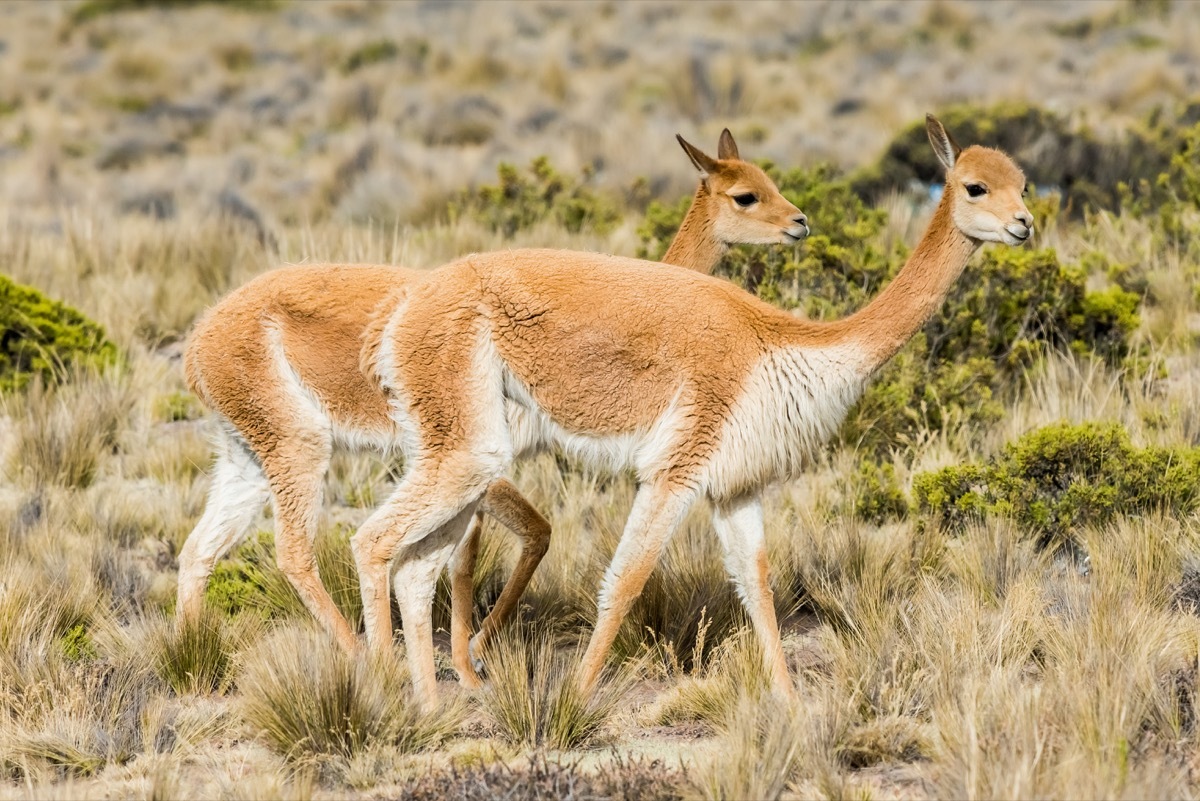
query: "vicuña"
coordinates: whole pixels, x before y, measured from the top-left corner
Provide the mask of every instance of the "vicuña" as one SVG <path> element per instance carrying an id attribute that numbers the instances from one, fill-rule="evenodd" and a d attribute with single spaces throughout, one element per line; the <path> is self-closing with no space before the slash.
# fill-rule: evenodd
<path id="1" fill-rule="evenodd" d="M 374 376 L 388 402 L 408 469 L 393 493 L 358 530 L 351 542 L 360 577 L 368 642 L 377 649 L 390 647 L 389 567 L 398 555 L 395 583 L 415 692 L 426 708 L 436 703 L 430 611 L 437 577 L 461 539 L 483 494 L 518 458 L 556 445 L 594 463 L 634 468 L 639 486 L 624 532 L 600 588 L 598 616 L 579 677 L 584 691 L 592 689 L 620 625 L 668 540 L 694 501 L 707 496 L 727 567 L 759 637 L 774 687 L 791 694 L 769 583 L 760 494 L 767 483 L 795 476 L 834 433 L 869 379 L 932 316 L 982 241 L 1020 244 L 1032 234 L 1033 219 L 1022 200 L 1025 178 L 1009 156 L 978 145 L 961 151 L 937 120 L 927 117 L 927 134 L 947 173 L 946 187 L 928 228 L 901 271 L 872 303 L 848 318 L 832 322 L 806 321 L 768 305 L 728 282 L 690 271 L 636 260 L 559 250 L 519 250 L 467 256 L 398 291 L 391 314 L 380 319 L 364 350 L 364 373 Z"/>
<path id="2" fill-rule="evenodd" d="M 268 499 L 275 502 L 277 563 L 305 604 L 347 651 L 355 648 L 357 639 L 320 580 L 313 547 L 322 501 L 322 490 L 334 446 L 389 452 L 397 445 L 401 430 L 378 383 L 359 369 L 364 336 L 384 300 L 398 287 L 420 280 L 426 273 L 389 265 L 327 265 L 287 266 L 262 275 L 224 298 L 197 323 L 184 357 L 189 386 L 221 419 L 207 507 L 180 553 L 177 610 L 180 621 L 199 612 L 205 586 L 217 560 L 242 539 Z M 716 160 L 678 138 L 702 177 L 694 202 L 666 257 L 675 263 L 707 274 L 732 243 L 791 243 L 807 235 L 806 219 L 759 167 L 741 160 L 731 134 L 722 132 Z M 454 663 L 465 685 L 479 684 L 467 653 L 482 647 L 513 610 L 548 546 L 550 526 L 508 481 L 496 476 L 478 506 L 514 532 L 523 542 L 518 563 L 470 650 L 472 575 L 477 547 L 478 519 L 452 566 L 452 648 Z"/>

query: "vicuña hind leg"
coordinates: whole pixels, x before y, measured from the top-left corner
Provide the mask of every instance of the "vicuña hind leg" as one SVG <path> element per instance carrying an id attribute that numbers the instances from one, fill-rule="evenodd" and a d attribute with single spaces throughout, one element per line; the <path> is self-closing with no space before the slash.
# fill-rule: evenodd
<path id="1" fill-rule="evenodd" d="M 395 575 L 395 592 L 401 616 L 406 649 L 415 696 L 425 711 L 431 711 L 436 705 L 437 694 L 433 652 L 431 611 L 437 579 L 460 540 L 474 513 L 475 504 L 470 504 L 448 523 L 429 535 L 401 550 Z"/>
<path id="2" fill-rule="evenodd" d="M 471 687 L 478 686 L 479 658 L 495 634 L 512 616 L 537 567 L 548 550 L 551 531 L 549 523 L 520 493 L 508 480 L 500 479 L 489 486 L 470 530 L 451 562 L 452 582 L 452 612 L 451 635 L 453 661 L 464 685 Z M 473 576 L 483 513 L 491 515 L 521 540 L 521 551 L 518 562 L 495 604 L 484 620 L 479 633 L 468 642 L 473 600 Z"/>
<path id="3" fill-rule="evenodd" d="M 327 433 L 309 432 L 306 436 L 296 435 L 277 445 L 264 460 L 264 467 L 270 481 L 275 501 L 277 564 L 310 612 L 347 653 L 354 653 L 358 644 L 356 635 L 334 602 L 320 579 L 314 547 L 323 495 L 323 485 L 331 454 L 331 443 Z"/>
<path id="4" fill-rule="evenodd" d="M 404 617 L 405 639 L 414 682 L 422 704 L 429 709 L 436 704 L 430 621 L 432 594 L 436 577 L 460 539 L 480 497 L 504 466 L 485 467 L 468 457 L 442 458 L 436 466 L 416 460 L 389 499 L 373 513 L 350 540 L 360 578 L 368 645 L 375 651 L 387 651 L 392 639 L 388 569 L 393 558 L 403 546 L 405 562 L 398 571 L 408 580 L 411 575 L 418 586 L 401 588 L 398 599 L 410 594 L 410 600 L 400 602 L 411 609 Z M 420 602 L 427 594 L 430 602 L 420 613 Z M 427 579 L 424 571 L 436 564 L 437 570 Z"/>
<path id="5" fill-rule="evenodd" d="M 178 559 L 179 569 L 176 610 L 177 621 L 195 617 L 201 609 L 205 587 L 217 561 L 236 545 L 248 532 L 252 523 L 269 499 L 269 485 L 256 459 L 239 436 L 227 430 L 220 437 L 205 509 L 199 521 L 185 542 Z"/>
<path id="6" fill-rule="evenodd" d="M 689 489 L 646 483 L 639 490 L 622 536 L 604 579 L 599 598 L 597 622 L 585 653 L 578 682 L 582 693 L 590 694 L 602 669 L 618 630 L 633 603 L 640 594 L 666 543 L 681 521 L 694 498 L 694 492 Z"/>
<path id="7" fill-rule="evenodd" d="M 756 496 L 717 506 L 713 514 L 713 524 L 724 551 L 726 568 L 751 619 L 762 649 L 767 673 L 776 691 L 787 697 L 794 695 L 794 688 L 787 670 L 769 582 L 761 500 Z"/>

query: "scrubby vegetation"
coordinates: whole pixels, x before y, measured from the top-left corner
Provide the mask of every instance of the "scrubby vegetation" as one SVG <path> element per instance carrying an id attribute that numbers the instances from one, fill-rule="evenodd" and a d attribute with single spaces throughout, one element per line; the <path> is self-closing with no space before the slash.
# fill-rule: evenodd
<path id="1" fill-rule="evenodd" d="M 1084 530 L 1109 524 L 1116 517 L 1157 513 L 1186 517 L 1200 504 L 1200 448 L 1133 447 L 1127 431 L 1118 424 L 1088 423 L 1076 426 L 1060 424 L 1030 432 L 986 464 L 968 464 L 914 477 L 914 497 L 919 511 L 934 516 L 939 524 L 959 531 L 970 520 L 996 514 L 1014 520 L 1020 531 L 1045 543 L 1058 542 Z"/>
<path id="2" fill-rule="evenodd" d="M 1200 786 L 1196 704 L 1200 621 L 1200 125 L 1192 85 L 1200 18 L 1182 3 L 838 5 L 704 4 L 681 11 L 652 3 L 575 5 L 101 1 L 13 4 L 0 37 L 0 207 L 0 590 L 0 797 L 430 798 L 1193 797 Z M 630 476 L 598 474 L 559 454 L 520 465 L 512 478 L 553 524 L 552 544 L 511 628 L 484 657 L 484 689 L 460 691 L 447 657 L 448 593 L 440 586 L 434 615 L 444 707 L 431 717 L 415 711 L 401 651 L 392 659 L 346 658 L 319 633 L 275 564 L 271 508 L 214 573 L 201 618 L 175 626 L 176 556 L 206 502 L 210 420 L 179 374 L 181 340 L 212 299 L 280 262 L 392 262 L 427 268 L 472 251 L 543 245 L 660 257 L 687 207 L 696 176 L 670 134 L 710 147 L 726 124 L 811 220 L 814 235 L 796 247 L 735 248 L 720 275 L 799 315 L 827 320 L 861 309 L 896 273 L 927 220 L 940 178 L 918 124 L 925 109 L 937 112 L 959 140 L 1005 146 L 1027 168 L 1037 233 L 1030 247 L 981 249 L 945 306 L 876 380 L 832 444 L 799 480 L 769 491 L 764 506 L 772 586 L 798 702 L 773 698 L 703 504 L 687 518 L 622 627 L 597 699 L 573 693 L 578 648 L 594 622 L 596 594 L 636 489 Z M 345 615 L 361 626 L 360 594 L 347 540 L 404 471 L 394 460 L 336 455 L 325 487 L 316 543 L 319 572 Z M 512 537 L 489 522 L 476 571 L 476 624 L 495 601 L 517 555 Z"/>
<path id="3" fill-rule="evenodd" d="M 65 304 L 49 298 L 34 288 L 17 284 L 4 275 L 0 275 L 0 391 L 22 389 L 32 380 L 54 381 L 73 369 L 108 366 L 117 359 L 116 347 L 106 338 L 103 328 Z"/>

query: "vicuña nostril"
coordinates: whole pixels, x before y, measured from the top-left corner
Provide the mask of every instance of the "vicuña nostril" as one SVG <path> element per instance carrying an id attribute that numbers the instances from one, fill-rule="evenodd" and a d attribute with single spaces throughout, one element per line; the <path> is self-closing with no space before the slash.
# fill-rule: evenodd
<path id="1" fill-rule="evenodd" d="M 807 219 L 805 215 L 799 215 L 792 218 L 793 222 L 803 225 L 807 226 Z"/>

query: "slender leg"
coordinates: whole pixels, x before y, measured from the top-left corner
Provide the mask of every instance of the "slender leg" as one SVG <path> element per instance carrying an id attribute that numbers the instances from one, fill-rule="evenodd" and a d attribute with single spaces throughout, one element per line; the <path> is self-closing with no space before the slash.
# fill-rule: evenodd
<path id="1" fill-rule="evenodd" d="M 264 461 L 264 467 L 270 481 L 275 501 L 277 564 L 315 618 L 334 638 L 347 653 L 353 653 L 358 647 L 357 637 L 320 580 L 314 546 L 323 494 L 323 483 L 330 459 L 331 445 L 328 435 L 313 432 L 307 435 L 300 433 L 276 447 Z"/>
<path id="2" fill-rule="evenodd" d="M 453 553 L 449 565 L 451 577 L 451 642 L 452 660 L 459 677 L 460 683 L 471 689 L 481 687 L 481 682 L 471 662 L 469 643 L 473 613 L 473 575 L 478 553 L 483 511 L 476 512 L 463 539 Z"/>
<path id="3" fill-rule="evenodd" d="M 602 584 L 599 598 L 597 622 L 583 659 L 579 681 L 580 691 L 590 695 L 620 626 L 642 589 L 664 546 L 680 523 L 694 498 L 693 490 L 645 484 L 637 493 L 627 524 Z"/>
<path id="4" fill-rule="evenodd" d="M 360 578 L 368 646 L 377 651 L 387 651 L 392 640 L 388 578 L 388 566 L 403 545 L 406 551 L 404 559 L 417 564 L 401 567 L 405 581 L 413 580 L 416 586 L 403 588 L 397 597 L 410 608 L 404 622 L 408 655 L 414 682 L 425 708 L 436 706 L 431 630 L 431 604 L 435 580 L 462 534 L 485 489 L 505 465 L 483 467 L 468 457 L 459 456 L 457 464 L 443 456 L 436 465 L 416 460 L 390 498 L 371 515 L 350 540 Z M 418 601 L 428 596 L 430 602 L 419 614 Z M 433 539 L 429 545 L 417 547 L 426 537 Z M 424 571 L 437 565 L 431 576 Z M 410 601 L 402 600 L 411 592 Z"/>
<path id="5" fill-rule="evenodd" d="M 785 697 L 792 697 L 795 693 L 784 658 L 769 580 L 761 501 L 758 496 L 742 498 L 714 508 L 713 523 L 723 548 L 726 568 L 750 617 L 761 645 L 766 669 L 775 690 Z"/>
<path id="6" fill-rule="evenodd" d="M 414 695 L 425 712 L 434 711 L 437 697 L 433 649 L 431 612 L 437 579 L 473 518 L 475 504 L 471 504 L 438 530 L 401 550 L 395 575 L 396 595 L 402 621 L 406 651 L 413 683 Z"/>
<path id="7" fill-rule="evenodd" d="M 537 567 L 548 551 L 551 532 L 550 524 L 520 493 L 514 485 L 502 479 L 490 485 L 482 503 L 482 510 L 491 515 L 521 539 L 521 551 L 518 562 L 492 609 L 483 621 L 480 631 L 470 642 L 469 651 L 472 658 L 477 659 L 497 632 L 512 616 Z"/>
<path id="8" fill-rule="evenodd" d="M 225 432 L 219 443 L 205 510 L 180 552 L 176 612 L 177 621 L 195 617 L 201 609 L 205 587 L 216 562 L 233 548 L 246 534 L 255 518 L 269 499 L 269 488 L 266 478 L 254 457 L 237 435 Z"/>

